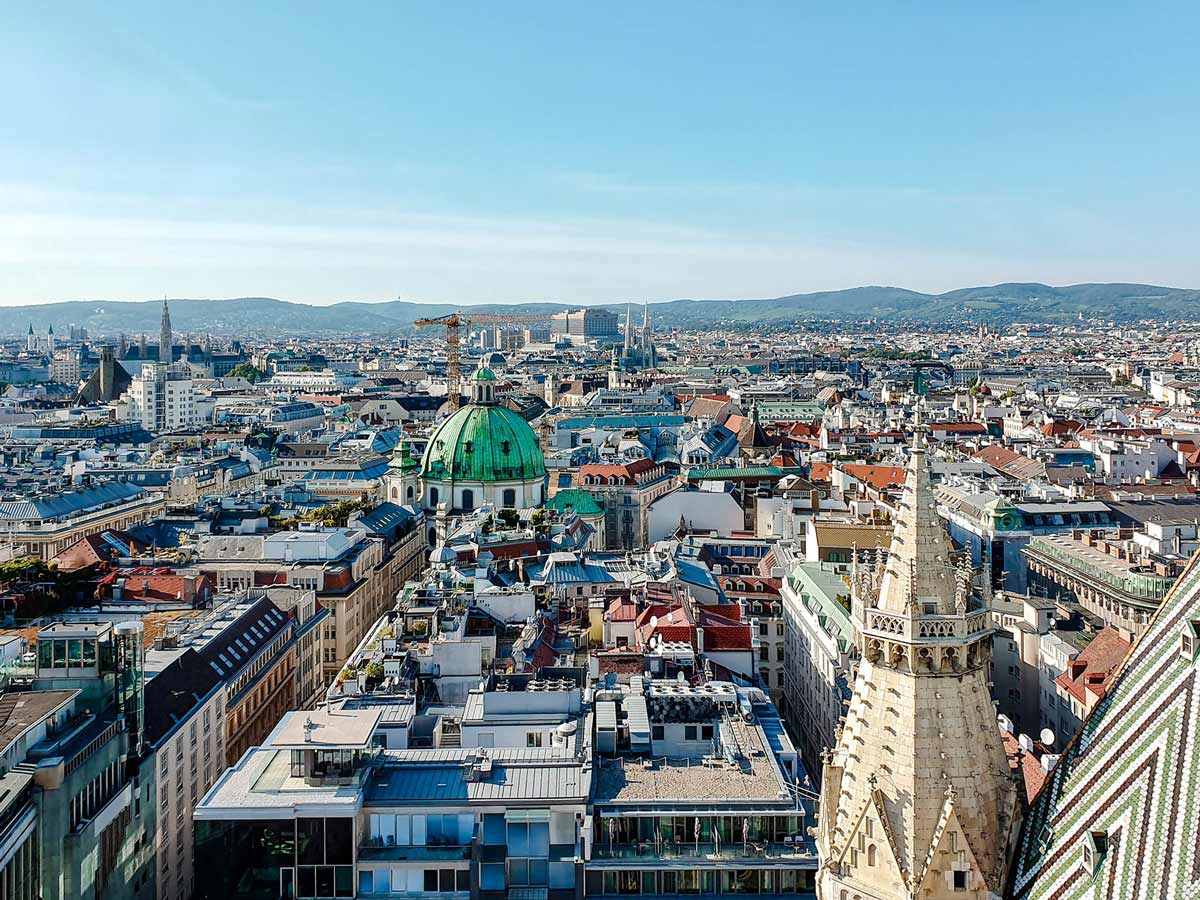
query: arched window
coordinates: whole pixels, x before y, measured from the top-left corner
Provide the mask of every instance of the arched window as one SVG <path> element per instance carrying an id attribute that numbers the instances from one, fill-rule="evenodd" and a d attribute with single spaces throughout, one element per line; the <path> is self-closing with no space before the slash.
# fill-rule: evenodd
<path id="1" fill-rule="evenodd" d="M 412 501 L 414 497 L 414 489 L 411 484 L 407 489 L 407 500 Z"/>
<path id="2" fill-rule="evenodd" d="M 502 507 L 507 508 L 514 508 L 516 504 L 516 489 L 508 488 L 503 490 L 502 499 Z"/>
<path id="3" fill-rule="evenodd" d="M 465 489 L 462 493 L 462 501 L 461 505 L 464 510 L 473 510 L 475 507 L 473 490 L 469 489 Z"/>
<path id="4" fill-rule="evenodd" d="M 435 487 L 431 487 L 429 491 L 429 499 L 430 505 L 436 507 L 439 501 L 439 490 Z"/>
<path id="5" fill-rule="evenodd" d="M 876 865 L 877 849 L 876 844 L 871 844 L 868 848 L 867 858 L 868 866 L 874 867 Z"/>

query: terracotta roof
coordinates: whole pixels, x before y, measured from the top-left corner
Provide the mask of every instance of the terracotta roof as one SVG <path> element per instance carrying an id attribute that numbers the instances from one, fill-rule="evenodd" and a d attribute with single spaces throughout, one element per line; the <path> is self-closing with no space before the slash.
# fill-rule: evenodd
<path id="1" fill-rule="evenodd" d="M 624 651 L 614 652 L 609 651 L 596 653 L 600 675 L 609 674 L 641 675 L 645 670 L 645 663 L 644 656 L 640 653 Z"/>
<path id="2" fill-rule="evenodd" d="M 1051 752 L 1043 748 L 1039 753 L 1038 748 L 1042 745 L 1035 743 L 1035 752 L 1024 752 L 1020 746 L 1019 738 L 1010 732 L 1003 732 L 1002 737 L 1006 754 L 1008 758 L 1010 769 L 1016 773 L 1019 769 L 1027 800 L 1031 803 L 1045 784 L 1049 774 L 1041 764 L 1041 754 Z"/>
<path id="3" fill-rule="evenodd" d="M 1103 698 L 1113 673 L 1127 655 L 1131 645 L 1114 627 L 1108 626 L 1099 632 L 1086 648 L 1068 663 L 1068 670 L 1056 678 L 1056 683 L 1077 700 L 1085 704 L 1089 702 L 1089 694 L 1095 699 Z"/>
<path id="4" fill-rule="evenodd" d="M 634 621 L 638 618 L 638 608 L 634 603 L 622 598 L 617 598 L 611 601 L 606 611 L 611 621 L 617 622 Z"/>
<path id="5" fill-rule="evenodd" d="M 102 534 L 98 533 L 84 537 L 72 544 L 54 558 L 60 570 L 73 571 L 110 560 L 116 555 L 116 549 L 103 538 Z M 106 532 L 127 545 L 135 543 L 127 532 L 112 530 Z"/>
<path id="6" fill-rule="evenodd" d="M 830 480 L 833 467 L 831 463 L 825 462 L 815 462 L 810 466 L 809 475 L 809 480 L 815 482 L 819 481 L 826 482 Z"/>
<path id="7" fill-rule="evenodd" d="M 1026 479 L 1044 474 L 1044 464 L 1000 445 L 990 445 L 977 450 L 974 457 L 1015 478 Z"/>
<path id="8" fill-rule="evenodd" d="M 705 625 L 704 630 L 704 652 L 719 651 L 731 652 L 744 651 L 749 652 L 752 646 L 751 641 L 751 630 L 749 625 Z"/>
<path id="9" fill-rule="evenodd" d="M 578 472 L 581 479 L 589 476 L 605 478 L 617 478 L 626 483 L 633 483 L 638 475 L 653 469 L 658 464 L 653 460 L 646 458 L 631 461 L 625 464 L 590 464 L 582 466 Z"/>
<path id="10" fill-rule="evenodd" d="M 732 593 L 749 597 L 760 597 L 767 599 L 777 597 L 781 588 L 781 579 L 758 575 L 721 575 L 716 577 L 722 589 L 727 593 Z M 737 587 L 738 583 L 746 585 L 743 589 Z"/>
<path id="11" fill-rule="evenodd" d="M 1069 419 L 1057 420 L 1044 424 L 1040 430 L 1044 436 L 1056 437 L 1076 433 L 1082 428 L 1082 423 Z"/>
<path id="12" fill-rule="evenodd" d="M 902 486 L 907 472 L 904 467 L 857 464 L 845 464 L 838 467 L 844 472 L 859 481 L 869 485 L 879 491 Z"/>
<path id="13" fill-rule="evenodd" d="M 986 433 L 987 429 L 983 424 L 975 422 L 937 422 L 930 425 L 931 432 L 940 432 L 958 434 L 971 434 Z"/>

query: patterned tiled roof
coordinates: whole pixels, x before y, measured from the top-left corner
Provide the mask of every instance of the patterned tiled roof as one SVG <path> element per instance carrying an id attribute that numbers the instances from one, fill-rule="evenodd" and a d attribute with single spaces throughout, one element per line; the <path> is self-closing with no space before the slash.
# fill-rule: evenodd
<path id="1" fill-rule="evenodd" d="M 1066 749 L 1024 822 L 1009 894 L 1019 900 L 1090 898 L 1165 898 L 1189 900 L 1200 897 L 1200 664 L 1196 658 L 1200 635 L 1194 636 L 1190 653 L 1183 652 L 1185 630 L 1194 633 L 1200 620 L 1200 557 L 1194 558 L 1126 659 L 1105 696 Z"/>

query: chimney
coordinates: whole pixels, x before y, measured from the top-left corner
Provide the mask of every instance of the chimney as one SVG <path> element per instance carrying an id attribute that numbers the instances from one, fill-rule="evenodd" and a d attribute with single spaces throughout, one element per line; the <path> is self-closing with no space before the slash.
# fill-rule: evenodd
<path id="1" fill-rule="evenodd" d="M 184 602 L 192 603 L 195 599 L 196 594 L 197 576 L 189 574 L 182 577 L 183 587 L 182 598 Z"/>

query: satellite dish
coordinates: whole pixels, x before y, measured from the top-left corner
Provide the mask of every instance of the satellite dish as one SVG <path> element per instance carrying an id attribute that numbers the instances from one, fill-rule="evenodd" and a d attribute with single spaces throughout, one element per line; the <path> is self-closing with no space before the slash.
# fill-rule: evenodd
<path id="1" fill-rule="evenodd" d="M 657 615 L 652 615 L 649 623 L 651 628 L 656 628 L 658 624 L 658 619 Z"/>
<path id="2" fill-rule="evenodd" d="M 1041 742 L 1048 747 L 1053 747 L 1056 737 L 1054 731 L 1049 728 L 1043 728 L 1039 735 Z"/>

